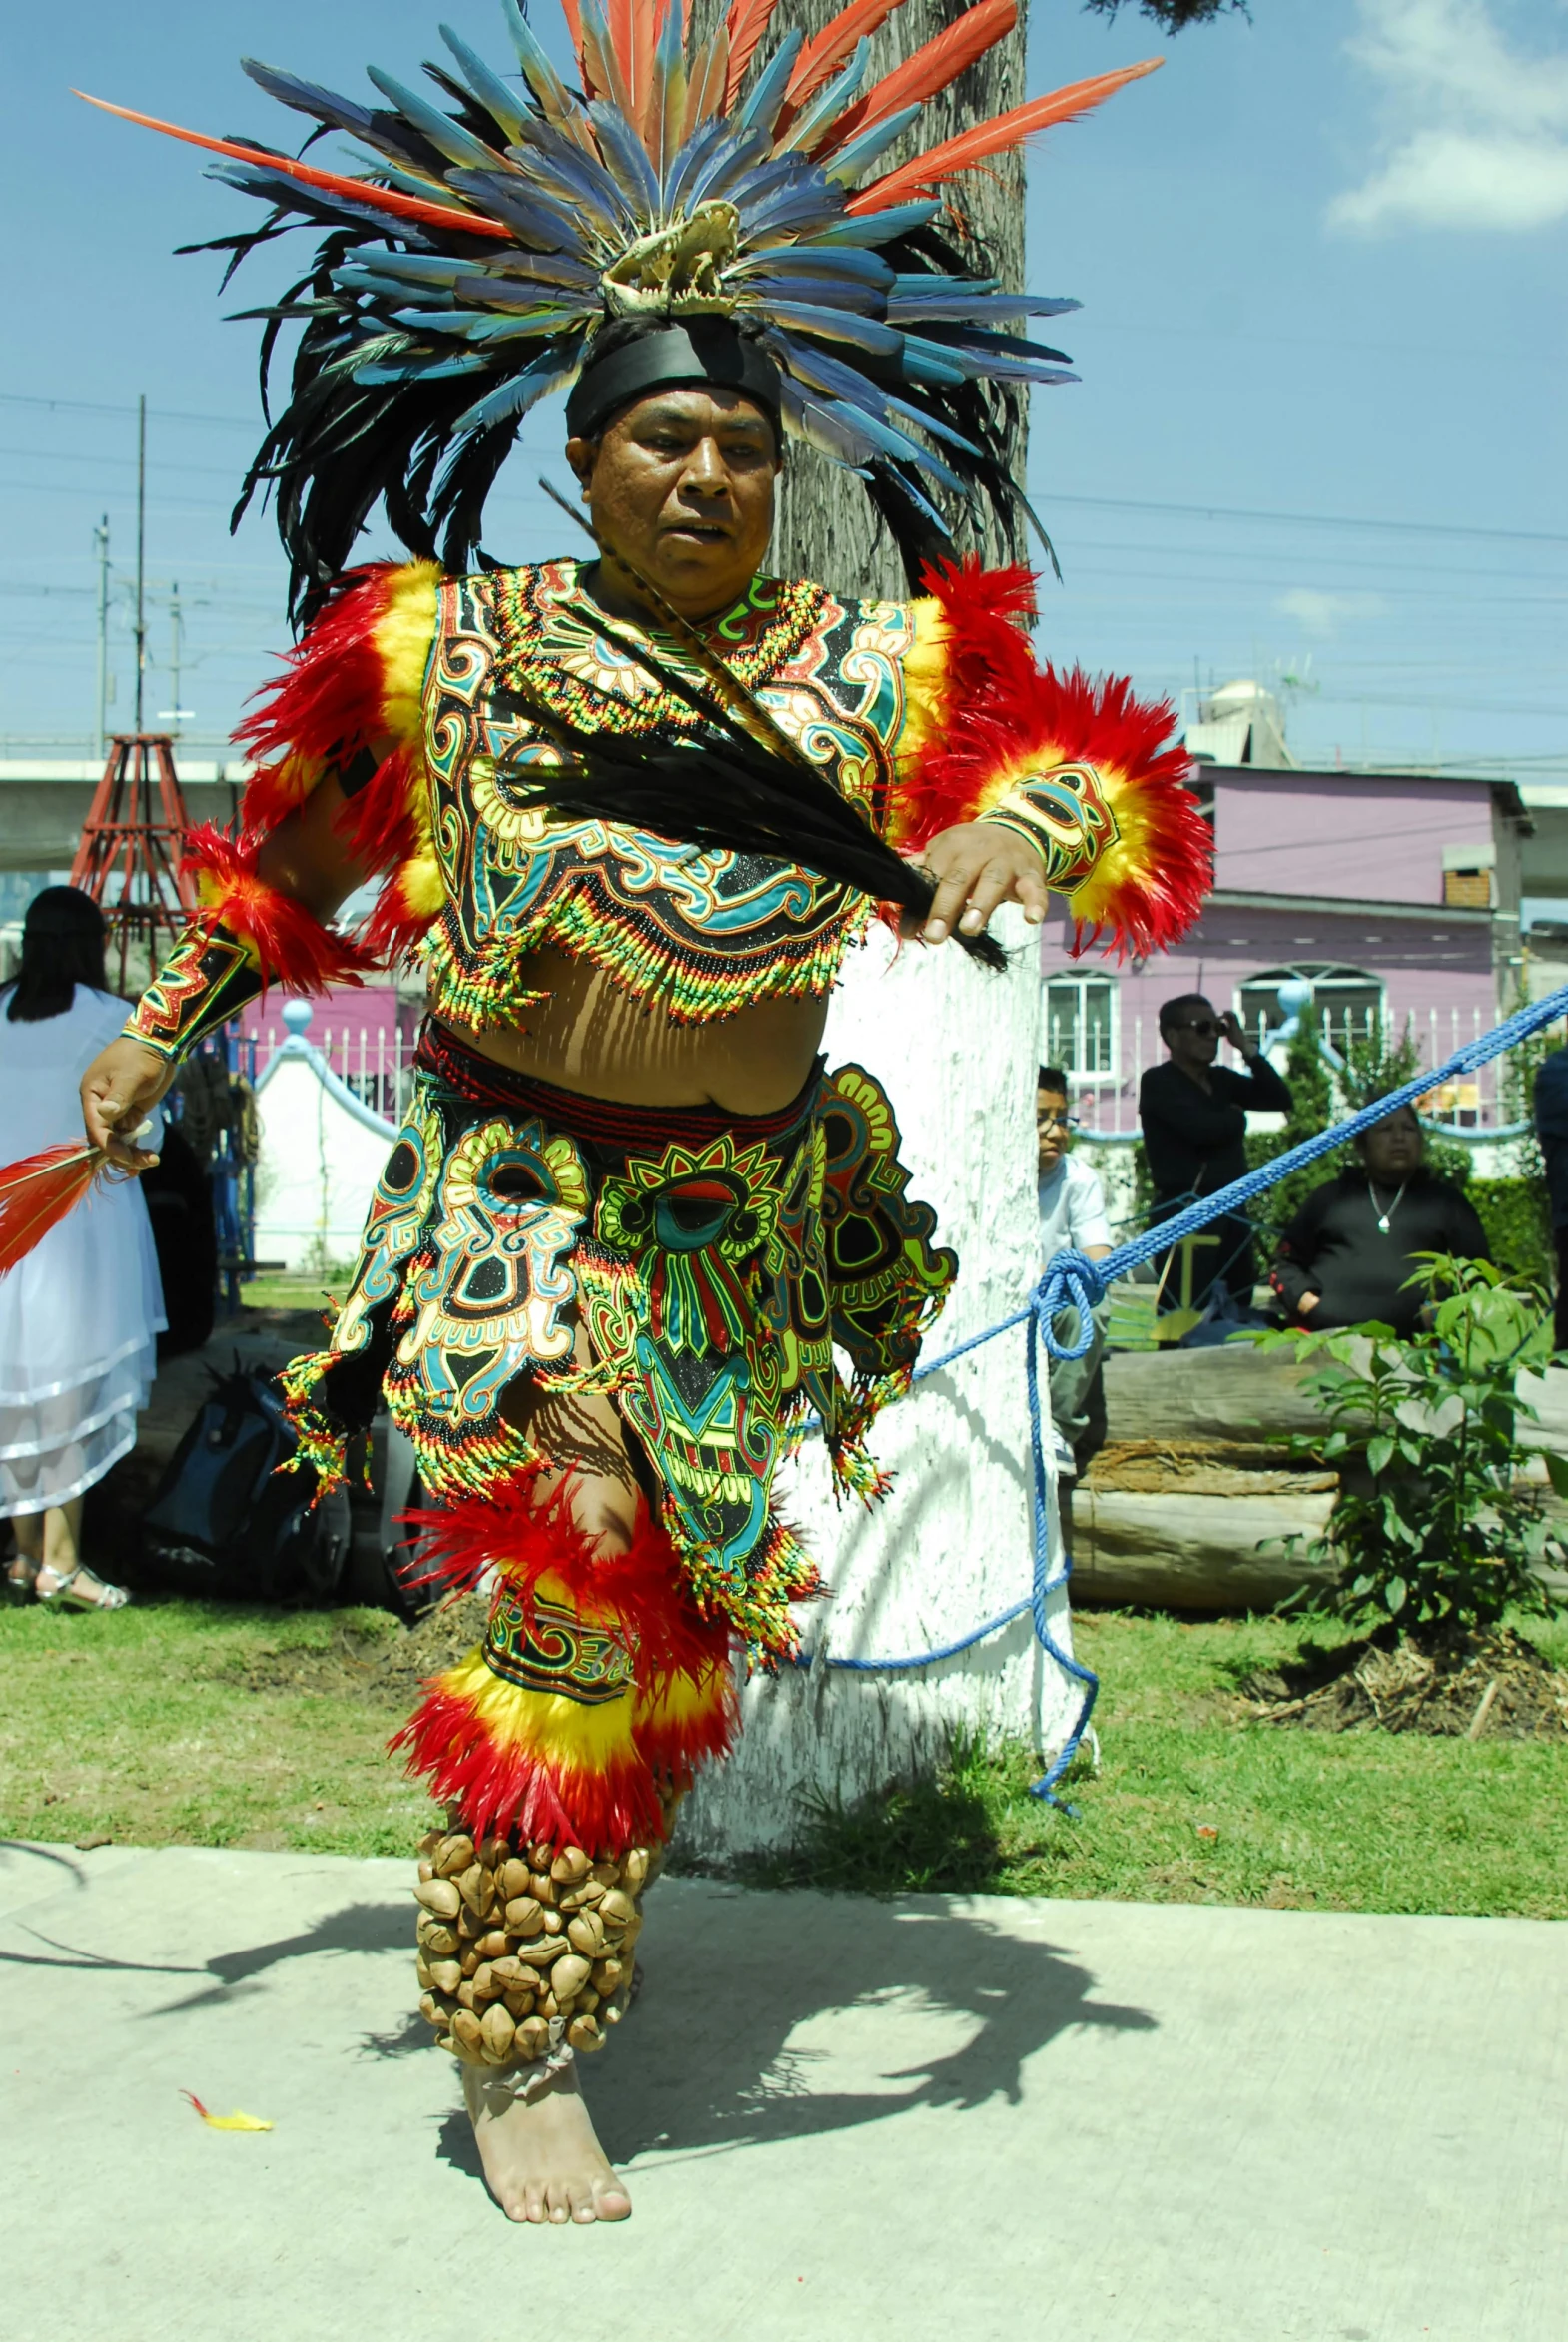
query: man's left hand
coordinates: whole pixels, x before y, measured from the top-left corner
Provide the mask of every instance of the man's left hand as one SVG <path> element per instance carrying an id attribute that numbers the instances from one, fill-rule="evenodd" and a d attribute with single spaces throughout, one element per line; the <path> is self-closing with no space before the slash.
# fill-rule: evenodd
<path id="1" fill-rule="evenodd" d="M 917 856 L 918 866 L 938 882 L 932 908 L 918 935 L 928 944 L 941 944 L 957 927 L 964 935 L 981 935 L 1001 902 L 1018 901 L 1029 924 L 1040 925 L 1049 904 L 1042 854 L 1017 832 L 994 822 L 970 822 L 944 830 Z"/>

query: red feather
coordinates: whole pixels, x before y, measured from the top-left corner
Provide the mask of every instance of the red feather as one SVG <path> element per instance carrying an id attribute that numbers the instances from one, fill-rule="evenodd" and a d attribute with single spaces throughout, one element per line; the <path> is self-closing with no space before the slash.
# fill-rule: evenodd
<path id="1" fill-rule="evenodd" d="M 260 164 L 299 183 L 342 196 L 395 216 L 486 237 L 509 241 L 513 231 L 485 216 L 429 202 L 393 190 L 382 188 L 360 178 L 329 173 L 249 143 L 210 137 L 73 90 L 73 94 L 99 109 L 178 140 L 249 163 Z"/>
<path id="2" fill-rule="evenodd" d="M 322 762 L 348 762 L 382 734 L 385 672 L 376 636 L 398 565 L 387 562 L 352 571 L 285 662 L 285 671 L 253 695 L 256 709 L 234 733 L 256 767 L 245 793 L 242 816 L 247 831 L 271 828 L 297 805 L 305 792 L 269 768 L 295 755 Z"/>
<path id="3" fill-rule="evenodd" d="M 838 151 L 867 128 L 903 107 L 930 99 L 945 88 L 1013 29 L 1017 21 L 1016 0 L 979 0 L 950 25 L 916 50 L 908 60 L 884 77 L 853 106 L 837 118 L 824 144 L 816 150 L 818 158 Z"/>
<path id="4" fill-rule="evenodd" d="M 201 825 L 188 832 L 181 869 L 209 879 L 201 915 L 210 925 L 222 924 L 256 947 L 264 983 L 274 977 L 296 991 L 316 994 L 335 984 L 358 985 L 375 962 L 348 938 L 326 927 L 304 904 L 276 889 L 258 875 L 257 862 L 264 839 L 256 833 L 236 839 L 212 825 Z"/>
<path id="5" fill-rule="evenodd" d="M 0 1169 L 0 1275 L 11 1271 L 67 1215 L 99 1179 L 108 1176 L 108 1155 L 84 1140 L 64 1144 Z"/>
<path id="6" fill-rule="evenodd" d="M 731 106 L 737 97 L 747 69 L 758 46 L 767 31 L 779 0 L 731 0 L 726 22 L 729 39 L 729 57 L 725 89 L 725 108 Z"/>
<path id="7" fill-rule="evenodd" d="M 780 126 L 787 129 L 789 116 L 798 111 L 848 60 L 861 39 L 875 33 L 904 0 L 853 0 L 804 47 L 786 91 L 786 111 Z"/>
<path id="8" fill-rule="evenodd" d="M 953 176 L 1015 146 L 1034 133 L 1055 124 L 1079 118 L 1127 84 L 1158 69 L 1165 61 L 1158 57 L 1106 74 L 1090 78 L 1010 110 L 935 147 L 861 190 L 845 207 L 851 215 L 861 216 L 919 196 Z"/>
<path id="9" fill-rule="evenodd" d="M 583 1620 L 611 1633 L 630 1657 L 633 1679 L 623 1735 L 593 1761 L 548 1716 L 548 1702 L 490 1679 L 495 1701 L 486 1711 L 475 1700 L 472 1675 L 459 1666 L 427 1684 L 419 1708 L 392 1742 L 440 1799 L 457 1804 L 468 1827 L 556 1840 L 614 1854 L 665 1834 L 658 1775 L 666 1772 L 683 1785 L 703 1759 L 724 1753 L 733 1737 L 735 1719 L 726 1625 L 702 1619 L 684 1590 L 672 1542 L 665 1531 L 644 1521 L 625 1555 L 601 1556 L 569 1520 L 566 1489 L 540 1505 L 535 1475 L 524 1473 L 482 1498 L 403 1517 L 428 1533 L 422 1557 L 436 1560 L 438 1580 L 457 1591 L 491 1566 L 502 1574 L 501 1599 L 520 1599 L 527 1616 L 541 1577 L 563 1580 L 570 1604 Z"/>

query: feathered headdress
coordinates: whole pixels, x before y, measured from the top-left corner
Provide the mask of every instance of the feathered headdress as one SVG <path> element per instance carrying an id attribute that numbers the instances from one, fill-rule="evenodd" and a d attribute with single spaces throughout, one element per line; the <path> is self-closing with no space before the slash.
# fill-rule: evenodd
<path id="1" fill-rule="evenodd" d="M 447 26 L 439 28 L 455 68 L 425 66 L 447 108 L 371 68 L 385 105 L 375 109 L 249 59 L 244 70 L 273 97 L 370 150 L 370 170 L 352 177 L 247 142 L 211 138 L 114 107 L 106 109 L 224 155 L 214 173 L 274 206 L 262 229 L 220 241 L 236 258 L 300 220 L 326 227 L 312 270 L 264 318 L 263 375 L 285 322 L 302 323 L 289 401 L 250 468 L 239 511 L 260 486 L 275 488 L 297 605 L 311 603 L 339 573 L 378 500 L 408 549 L 459 571 L 473 565 L 485 497 L 529 407 L 578 379 L 607 320 L 726 321 L 773 362 L 785 429 L 864 477 L 915 575 L 946 525 L 929 492 L 933 485 L 1012 508 L 1023 501 L 981 385 L 1067 381 L 1062 356 L 1013 330 L 1021 320 L 1077 307 L 973 277 L 942 224 L 941 187 L 1049 125 L 1076 118 L 1161 60 L 1102 74 L 1007 111 L 877 176 L 878 162 L 940 92 L 1014 27 L 1016 0 L 980 0 L 894 71 L 872 82 L 868 39 L 903 0 L 853 0 L 812 40 L 796 28 L 767 46 L 779 0 L 735 0 L 709 40 L 689 38 L 685 0 L 563 0 L 581 87 L 571 89 L 552 66 L 517 0 L 501 0 L 521 77 L 502 77 Z"/>

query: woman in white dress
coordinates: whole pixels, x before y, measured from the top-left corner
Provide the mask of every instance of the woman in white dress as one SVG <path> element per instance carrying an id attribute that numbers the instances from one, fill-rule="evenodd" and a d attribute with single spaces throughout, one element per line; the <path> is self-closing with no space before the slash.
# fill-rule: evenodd
<path id="1" fill-rule="evenodd" d="M 6 1573 L 12 1596 L 83 1609 L 118 1609 L 130 1598 L 82 1563 L 79 1546 L 83 1496 L 135 1444 L 137 1411 L 146 1405 L 156 1363 L 156 1334 L 165 1327 L 162 1289 L 146 1204 L 138 1180 L 123 1178 L 97 1188 L 0 1282 L 0 1514 L 11 1517 L 18 1550 Z M 0 990 L 0 1162 L 10 1163 L 80 1137 L 79 1082 L 87 1066 L 122 1027 L 131 1005 L 105 990 L 104 924 L 96 903 L 74 887 L 44 888 L 27 911 L 19 976 Z"/>

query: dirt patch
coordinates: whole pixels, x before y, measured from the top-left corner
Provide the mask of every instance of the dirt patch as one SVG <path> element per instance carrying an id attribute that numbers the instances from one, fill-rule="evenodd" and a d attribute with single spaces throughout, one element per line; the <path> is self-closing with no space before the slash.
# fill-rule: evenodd
<path id="1" fill-rule="evenodd" d="M 366 1697 L 379 1701 L 413 1703 L 423 1679 L 449 1666 L 482 1638 L 488 1614 L 488 1596 L 473 1594 L 438 1609 L 408 1627 L 389 1619 L 361 1632 L 339 1624 L 329 1644 L 261 1645 L 219 1670 L 225 1682 L 258 1692 L 279 1690 Z"/>
<path id="2" fill-rule="evenodd" d="M 1335 1732 L 1369 1729 L 1482 1739 L 1556 1738 L 1568 1732 L 1568 1677 L 1522 1636 L 1503 1630 L 1456 1641 L 1425 1644 L 1391 1631 L 1328 1651 L 1306 1649 L 1299 1661 L 1275 1671 L 1252 1675 L 1241 1684 L 1243 1722 Z"/>

